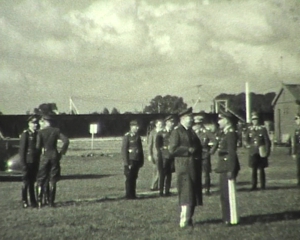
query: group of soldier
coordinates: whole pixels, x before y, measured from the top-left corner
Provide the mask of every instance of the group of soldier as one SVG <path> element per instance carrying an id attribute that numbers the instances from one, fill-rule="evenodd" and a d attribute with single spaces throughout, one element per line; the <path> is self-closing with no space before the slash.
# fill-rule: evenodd
<path id="1" fill-rule="evenodd" d="M 69 143 L 69 139 L 60 132 L 59 128 L 53 127 L 53 119 L 49 116 L 43 116 L 41 117 L 33 115 L 28 118 L 28 128 L 21 134 L 20 141 L 19 155 L 22 166 L 22 202 L 23 208 L 27 208 L 28 206 L 41 208 L 45 203 L 51 207 L 55 207 L 56 184 L 60 176 L 60 159 L 67 151 Z M 57 143 L 58 139 L 62 140 L 63 145 L 60 151 L 57 150 Z M 29 196 L 30 201 L 28 201 L 28 192 Z"/>
<path id="2" fill-rule="evenodd" d="M 217 153 L 218 157 L 215 170 L 220 176 L 219 184 L 222 215 L 222 219 L 226 225 L 239 224 L 239 219 L 236 198 L 236 179 L 240 169 L 240 165 L 237 150 L 240 141 L 236 126 L 236 118 L 231 112 L 223 112 L 218 115 L 218 129 L 215 133 L 205 127 L 205 112 L 195 113 L 190 108 L 178 114 L 179 122 L 175 127 L 175 118 L 172 114 L 163 120 L 159 119 L 155 121 L 155 126 L 149 134 L 147 139 L 148 149 L 148 159 L 153 165 L 153 176 L 150 191 L 158 191 L 160 196 L 170 196 L 172 173 L 176 174 L 178 197 L 180 208 L 180 220 L 179 224 L 181 228 L 193 226 L 192 218 L 196 207 L 203 204 L 202 193 L 202 172 L 204 176 L 204 193 L 209 196 L 211 183 L 210 176 L 212 170 L 211 155 Z M 248 148 L 249 165 L 252 169 L 251 184 L 250 191 L 258 190 L 258 170 L 260 181 L 260 189 L 264 190 L 266 186 L 265 168 L 268 167 L 268 158 L 271 152 L 271 143 L 267 129 L 261 123 L 261 116 L 254 111 L 251 115 L 251 124 L 246 128 L 242 142 L 244 147 Z M 130 131 L 123 136 L 122 153 L 126 179 L 125 190 L 127 199 L 136 199 L 136 182 L 139 170 L 144 164 L 144 156 L 141 139 L 138 133 L 138 122 L 133 120 L 130 124 Z M 298 186 L 300 186 L 300 115 L 298 114 L 295 118 L 298 127 L 292 138 L 293 156 L 297 160 L 298 174 Z"/>
<path id="3" fill-rule="evenodd" d="M 153 165 L 153 179 L 150 187 L 150 191 L 158 191 L 160 196 L 170 196 L 170 191 L 173 173 L 175 172 L 180 210 L 180 220 L 179 224 L 181 228 L 193 226 L 193 216 L 196 206 L 203 206 L 202 185 L 202 172 L 204 176 L 204 194 L 210 195 L 211 180 L 210 175 L 212 170 L 211 155 L 218 154 L 215 171 L 219 176 L 219 183 L 222 219 L 226 225 L 239 224 L 239 219 L 236 201 L 236 179 L 240 169 L 240 165 L 237 150 L 239 138 L 236 128 L 236 118 L 231 112 L 221 112 L 218 116 L 218 130 L 213 132 L 205 126 L 206 116 L 205 112 L 193 113 L 192 108 L 188 108 L 176 116 L 172 115 L 155 121 L 155 126 L 147 137 L 148 153 L 148 159 Z M 41 208 L 45 204 L 55 207 L 56 184 L 60 176 L 60 158 L 68 151 L 69 139 L 61 133 L 59 129 L 53 126 L 53 119 L 49 116 L 35 116 L 28 117 L 28 128 L 21 134 L 19 154 L 23 168 L 22 201 L 24 209 L 29 206 Z M 268 158 L 270 154 L 271 144 L 266 128 L 260 124 L 260 117 L 258 113 L 253 112 L 251 116 L 251 125 L 247 127 L 244 136 L 243 146 L 249 149 L 249 165 L 252 169 L 252 184 L 250 191 L 257 190 L 258 176 L 259 172 L 261 190 L 266 189 L 266 178 L 264 169 L 268 166 Z M 136 199 L 136 184 L 140 168 L 144 166 L 144 154 L 138 121 L 134 120 L 130 122 L 130 130 L 123 137 L 121 154 L 123 160 L 125 180 L 125 199 Z M 297 127 L 292 137 L 292 156 L 297 162 L 297 172 L 298 184 L 300 188 L 300 114 L 296 114 L 295 119 Z M 58 138 L 63 142 L 62 149 L 58 151 L 57 144 Z M 29 193 L 30 205 L 28 199 L 28 191 Z"/>

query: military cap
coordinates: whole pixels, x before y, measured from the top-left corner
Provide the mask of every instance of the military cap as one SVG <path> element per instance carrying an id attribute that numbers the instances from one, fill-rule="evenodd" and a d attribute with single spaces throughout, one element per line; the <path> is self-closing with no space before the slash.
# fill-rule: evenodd
<path id="1" fill-rule="evenodd" d="M 138 122 L 136 120 L 132 120 L 131 122 L 130 120 L 130 126 L 138 126 Z"/>
<path id="2" fill-rule="evenodd" d="M 33 122 L 34 123 L 39 121 L 39 117 L 36 115 L 32 115 L 28 117 L 27 122 Z"/>
<path id="3" fill-rule="evenodd" d="M 259 118 L 259 116 L 257 112 L 253 112 L 251 116 L 251 120 L 258 120 Z"/>
<path id="4" fill-rule="evenodd" d="M 165 122 L 168 121 L 174 121 L 174 116 L 172 115 L 167 116 L 164 120 Z"/>
<path id="5" fill-rule="evenodd" d="M 181 117 L 187 115 L 192 115 L 193 114 L 192 111 L 192 107 L 189 108 L 179 113 L 178 116 Z"/>
<path id="6" fill-rule="evenodd" d="M 50 115 L 43 115 L 42 118 L 44 120 L 49 121 L 53 120 L 53 117 Z"/>
<path id="7" fill-rule="evenodd" d="M 194 123 L 199 123 L 203 122 L 203 121 L 205 117 L 205 113 L 206 112 L 202 111 L 198 113 L 195 113 L 194 116 Z"/>
<path id="8" fill-rule="evenodd" d="M 226 119 L 232 120 L 234 116 L 230 112 L 226 111 L 223 111 L 219 113 L 218 118 L 221 119 L 227 118 Z"/>

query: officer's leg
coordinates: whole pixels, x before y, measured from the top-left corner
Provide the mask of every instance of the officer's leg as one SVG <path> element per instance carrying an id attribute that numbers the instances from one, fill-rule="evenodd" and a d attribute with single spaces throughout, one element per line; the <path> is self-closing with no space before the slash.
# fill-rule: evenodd
<path id="1" fill-rule="evenodd" d="M 210 170 L 206 167 L 204 170 L 205 178 L 205 191 L 206 195 L 209 195 L 210 193 L 210 172 L 207 170 Z"/>
<path id="2" fill-rule="evenodd" d="M 258 169 L 256 163 L 252 168 L 252 186 L 250 190 L 252 190 L 252 191 L 257 189 L 257 171 Z"/>
<path id="3" fill-rule="evenodd" d="M 162 196 L 163 196 L 164 187 L 165 177 L 165 170 L 163 166 L 163 160 L 161 159 L 160 158 L 157 162 L 157 166 L 159 174 L 159 195 Z"/>
<path id="4" fill-rule="evenodd" d="M 28 167 L 26 166 L 24 166 L 22 172 L 22 189 L 21 193 L 22 201 L 23 208 L 27 208 L 28 206 L 28 198 L 27 194 L 29 182 L 28 171 Z"/>
<path id="5" fill-rule="evenodd" d="M 45 182 L 48 177 L 49 161 L 48 159 L 44 158 L 42 158 L 40 162 L 39 169 L 37 175 L 37 184 L 36 182 L 37 199 L 38 207 L 40 208 L 42 207 L 43 189 Z"/>
<path id="6" fill-rule="evenodd" d="M 60 175 L 60 168 L 59 161 L 56 159 L 51 159 L 51 168 L 50 172 L 49 187 L 50 188 L 49 193 L 49 203 L 50 207 L 54 207 L 55 205 L 54 201 L 55 203 L 56 189 L 56 184 L 59 179 Z"/>
<path id="7" fill-rule="evenodd" d="M 168 196 L 170 195 L 171 181 L 172 183 L 172 176 L 171 165 L 170 163 L 168 164 L 165 174 L 166 174 L 165 178 L 166 176 L 165 183 L 165 195 Z"/>
<path id="8" fill-rule="evenodd" d="M 32 207 L 36 207 L 37 204 L 36 201 L 34 188 L 34 184 L 36 176 L 36 170 L 34 164 L 29 164 L 29 171 L 28 175 L 29 173 L 28 180 L 29 178 L 28 186 L 29 190 L 30 202 Z"/>
<path id="9" fill-rule="evenodd" d="M 260 177 L 261 189 L 265 190 L 263 189 L 265 189 L 266 179 L 265 175 L 265 171 L 264 167 L 260 167 Z"/>
<path id="10" fill-rule="evenodd" d="M 296 156 L 296 160 L 297 174 L 297 186 L 300 187 L 300 154 L 297 154 Z"/>

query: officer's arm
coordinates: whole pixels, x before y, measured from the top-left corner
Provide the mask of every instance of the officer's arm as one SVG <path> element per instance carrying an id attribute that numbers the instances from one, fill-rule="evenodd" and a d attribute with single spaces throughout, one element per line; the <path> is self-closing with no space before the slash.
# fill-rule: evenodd
<path id="1" fill-rule="evenodd" d="M 236 163 L 236 159 L 237 155 L 236 156 L 237 144 L 237 136 L 235 132 L 233 131 L 228 133 L 227 134 L 227 153 L 228 151 L 227 161 L 229 161 L 230 171 L 231 172 L 233 172 L 235 168 Z"/>
<path id="2" fill-rule="evenodd" d="M 67 138 L 64 134 L 60 133 L 59 134 L 59 138 L 63 143 L 62 149 L 61 149 L 60 153 L 61 155 L 65 155 L 68 149 L 69 145 L 69 141 L 68 136 Z"/>
<path id="3" fill-rule="evenodd" d="M 25 154 L 26 148 L 26 137 L 27 133 L 25 132 L 24 131 L 21 135 L 20 142 L 19 151 L 20 161 L 23 166 L 25 166 L 25 156 L 26 152 Z"/>
<path id="4" fill-rule="evenodd" d="M 169 146 L 168 148 L 170 153 L 172 157 L 187 157 L 190 155 L 189 148 L 191 147 L 187 146 L 182 146 L 180 142 L 180 135 L 178 131 L 176 130 L 174 130 L 173 132 L 172 130 L 169 141 Z"/>
<path id="5" fill-rule="evenodd" d="M 141 137 L 139 135 L 138 142 L 138 148 L 141 152 L 140 153 L 140 160 L 139 158 L 140 162 L 140 166 L 141 168 L 144 164 L 144 155 L 143 150 Z"/>
<path id="6" fill-rule="evenodd" d="M 124 165 L 124 166 L 128 166 L 129 164 L 129 156 L 128 149 L 129 145 L 128 136 L 125 135 L 123 138 L 122 142 L 122 146 L 121 153 Z"/>

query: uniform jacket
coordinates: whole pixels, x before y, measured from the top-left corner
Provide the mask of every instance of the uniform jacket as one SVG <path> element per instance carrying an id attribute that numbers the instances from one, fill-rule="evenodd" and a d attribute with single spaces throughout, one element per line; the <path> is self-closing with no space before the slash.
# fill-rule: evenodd
<path id="1" fill-rule="evenodd" d="M 237 154 L 237 139 L 238 139 L 236 131 L 231 126 L 227 128 L 226 128 L 218 133 L 217 139 L 218 141 L 217 145 L 218 149 L 217 148 L 218 154 L 218 161 L 217 166 L 215 170 L 218 173 L 230 172 L 234 174 L 236 176 L 239 170 L 240 170 L 240 166 Z"/>
<path id="2" fill-rule="evenodd" d="M 162 157 L 166 159 L 170 159 L 171 158 L 170 153 L 168 148 L 169 144 L 169 140 L 171 133 L 171 131 L 167 131 L 165 128 L 157 133 L 155 144 L 156 144 L 156 147 L 159 157 Z"/>
<path id="3" fill-rule="evenodd" d="M 140 167 L 142 167 L 144 163 L 144 155 L 142 146 L 141 137 L 140 138 L 139 134 L 134 134 L 130 132 L 128 132 L 124 135 L 123 139 L 122 144 L 121 154 L 123 159 L 124 166 L 128 166 L 130 165 L 130 161 L 135 161 L 139 162 Z"/>
<path id="4" fill-rule="evenodd" d="M 42 152 L 45 157 L 53 159 L 57 158 L 62 155 L 66 154 L 69 144 L 69 139 L 64 135 L 60 132 L 60 129 L 53 127 L 50 126 L 45 128 L 38 131 L 37 140 L 37 149 Z M 57 146 L 57 142 L 59 138 L 63 143 L 62 147 L 59 153 L 58 154 Z"/>
<path id="5" fill-rule="evenodd" d="M 215 139 L 213 135 L 210 130 L 205 128 L 206 127 L 201 127 L 199 130 L 195 131 L 195 132 L 199 139 L 201 143 L 202 149 L 202 159 L 205 159 L 210 157 L 210 152 L 211 146 L 209 144 L 215 141 Z"/>
<path id="6" fill-rule="evenodd" d="M 291 147 L 292 147 L 291 151 L 292 155 L 300 155 L 300 127 L 298 127 L 298 129 L 297 127 L 292 135 L 291 142 Z"/>
<path id="7" fill-rule="evenodd" d="M 39 160 L 38 151 L 36 147 L 37 139 L 37 133 L 36 131 L 32 132 L 31 130 L 27 129 L 21 135 L 20 142 L 20 146 L 19 150 L 20 160 L 23 166 L 27 164 L 28 163 L 38 163 Z"/>
<path id="8" fill-rule="evenodd" d="M 270 147 L 271 143 L 266 129 L 264 126 L 249 126 L 246 133 L 246 142 L 249 146 L 249 154 L 251 155 L 258 154 L 259 152 L 259 146 L 265 145 L 269 153 L 270 153 Z"/>
<path id="9" fill-rule="evenodd" d="M 169 143 L 169 149 L 170 153 L 175 159 L 175 170 L 177 177 L 177 184 L 179 200 L 179 205 L 189 204 L 193 206 L 198 205 L 202 205 L 202 195 L 201 172 L 201 144 L 198 138 L 195 133 L 192 129 L 186 130 L 183 125 L 179 125 L 178 127 L 171 132 Z M 189 148 L 193 148 L 195 149 L 194 153 L 189 153 Z"/>

